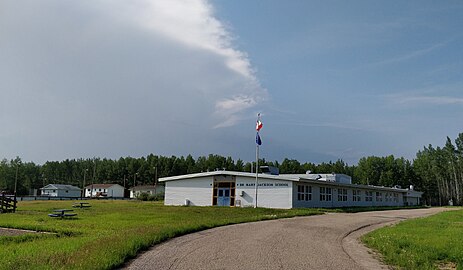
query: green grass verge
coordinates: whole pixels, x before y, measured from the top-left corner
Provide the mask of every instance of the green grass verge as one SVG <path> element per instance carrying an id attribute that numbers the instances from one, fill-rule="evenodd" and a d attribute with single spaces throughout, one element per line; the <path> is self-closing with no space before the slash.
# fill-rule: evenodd
<path id="1" fill-rule="evenodd" d="M 353 213 L 363 212 L 376 211 L 398 210 L 416 209 L 428 208 L 430 207 L 425 206 L 367 206 L 365 207 L 348 207 L 336 208 L 332 209 L 332 212 Z"/>
<path id="2" fill-rule="evenodd" d="M 385 263 L 405 269 L 463 269 L 463 210 L 450 211 L 443 212 L 433 216 L 405 221 L 393 226 L 385 227 L 372 232 L 362 237 L 362 241 L 368 246 L 379 252 L 383 257 Z"/>
<path id="3" fill-rule="evenodd" d="M 54 209 L 69 208 L 73 205 L 71 201 L 36 201 L 32 202 L 20 202 L 17 213 L 0 214 L 0 227 L 28 229 L 47 232 L 52 232 L 56 234 L 29 234 L 18 236 L 6 236 L 0 237 L 0 269 L 111 269 L 121 265 L 141 251 L 155 244 L 170 238 L 196 231 L 229 224 L 289 217 L 322 214 L 326 210 L 316 209 L 291 209 L 287 210 L 256 208 L 185 207 L 164 206 L 158 202 L 124 201 L 90 201 L 92 207 L 87 209 L 75 209 L 76 218 L 64 219 L 51 218 L 46 215 Z"/>

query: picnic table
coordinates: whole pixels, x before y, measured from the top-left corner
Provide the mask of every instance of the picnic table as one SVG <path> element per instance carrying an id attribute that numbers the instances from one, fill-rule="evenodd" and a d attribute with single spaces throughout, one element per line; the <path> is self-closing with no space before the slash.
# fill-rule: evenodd
<path id="1" fill-rule="evenodd" d="M 58 210 L 53 210 L 54 213 L 48 214 L 48 216 L 53 217 L 58 217 L 62 218 L 67 217 L 72 217 L 78 215 L 75 213 L 67 213 L 75 210 L 69 209 L 56 209 Z"/>
<path id="2" fill-rule="evenodd" d="M 72 207 L 77 208 L 88 208 L 92 206 L 87 202 L 75 202 Z"/>

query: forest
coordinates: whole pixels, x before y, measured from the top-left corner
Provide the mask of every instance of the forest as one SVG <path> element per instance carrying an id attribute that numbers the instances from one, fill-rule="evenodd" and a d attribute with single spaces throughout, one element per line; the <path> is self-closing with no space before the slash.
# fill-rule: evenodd
<path id="1" fill-rule="evenodd" d="M 81 187 L 94 183 L 116 183 L 129 188 L 135 185 L 154 184 L 157 178 L 162 177 L 217 170 L 226 170 L 252 172 L 256 162 L 245 162 L 241 159 L 235 160 L 231 158 L 212 154 L 195 158 L 191 155 L 178 157 L 174 156 L 168 157 L 151 154 L 145 157 L 122 157 L 116 160 L 103 158 L 77 159 L 67 159 L 63 161 L 48 161 L 42 165 L 31 162 L 24 162 L 18 157 L 12 160 L 3 159 L 0 163 L 0 191 L 12 194 L 17 181 L 17 195 L 30 195 L 33 189 L 38 189 L 50 183 L 59 184 L 69 184 Z M 447 205 L 451 199 L 454 205 L 463 205 L 462 189 L 463 185 L 463 132 L 453 141 L 448 137 L 443 147 L 429 145 L 418 151 L 415 158 L 411 161 L 402 157 L 397 158 L 392 155 L 384 157 L 369 156 L 361 158 L 357 165 L 349 165 L 341 160 L 317 164 L 308 162 L 302 163 L 294 159 L 285 158 L 282 162 L 259 160 L 259 165 L 266 165 L 278 167 L 281 173 L 304 173 L 308 171 L 315 173 L 340 173 L 352 176 L 353 183 L 386 186 L 390 187 L 397 185 L 405 188 L 412 184 L 416 190 L 423 191 L 423 202 L 428 205 Z"/>

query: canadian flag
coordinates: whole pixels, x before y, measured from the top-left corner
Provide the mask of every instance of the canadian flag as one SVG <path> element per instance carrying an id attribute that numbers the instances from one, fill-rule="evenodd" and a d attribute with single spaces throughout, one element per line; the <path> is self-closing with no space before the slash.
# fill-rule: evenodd
<path id="1" fill-rule="evenodd" d="M 263 125 L 260 119 L 258 119 L 256 123 L 256 130 L 259 131 L 263 126 Z"/>

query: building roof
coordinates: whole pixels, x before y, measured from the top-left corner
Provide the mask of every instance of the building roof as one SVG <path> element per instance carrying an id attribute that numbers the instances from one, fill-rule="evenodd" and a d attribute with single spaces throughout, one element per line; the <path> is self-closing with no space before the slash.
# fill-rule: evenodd
<path id="1" fill-rule="evenodd" d="M 123 187 L 118 184 L 92 184 L 94 185 L 89 185 L 84 188 L 89 189 L 90 188 L 97 189 L 95 188 L 102 189 L 100 188 L 106 189 L 114 186 L 118 186 Z"/>
<path id="2" fill-rule="evenodd" d="M 324 184 L 334 186 L 364 189 L 400 192 L 404 193 L 408 191 L 407 189 L 403 189 L 388 187 L 377 186 L 369 185 L 351 184 L 336 182 L 324 181 L 318 180 L 320 175 L 318 174 L 281 174 L 277 175 L 263 174 L 259 174 L 259 180 L 264 180 L 264 179 L 285 181 L 298 182 L 302 182 L 318 184 Z M 211 172 L 206 172 L 191 174 L 182 175 L 169 177 L 159 178 L 159 182 L 165 182 L 170 181 L 190 179 L 202 177 L 216 176 L 221 175 L 236 176 L 252 178 L 256 177 L 255 173 L 242 172 L 230 171 L 213 171 Z M 327 174 L 321 174 L 322 176 Z M 342 175 L 340 174 L 334 174 L 337 175 Z"/>
<path id="3" fill-rule="evenodd" d="M 80 191 L 81 189 L 78 187 L 72 185 L 56 184 L 48 184 L 48 185 L 40 189 L 44 190 L 47 189 L 66 190 L 76 190 Z"/>
<path id="4" fill-rule="evenodd" d="M 159 178 L 159 182 L 163 182 L 170 181 L 187 179 L 203 177 L 221 175 L 241 176 L 248 177 L 255 177 L 255 174 L 251 173 L 244 172 L 228 171 L 212 171 L 210 172 L 204 172 L 200 173 L 190 174 L 175 176 Z M 265 178 L 278 180 L 281 175 L 280 175 L 259 174 L 259 179 Z"/>
<path id="5" fill-rule="evenodd" d="M 423 192 L 421 192 L 413 190 L 407 190 L 407 192 L 406 196 L 409 197 L 413 197 L 420 198 L 422 196 Z"/>
<path id="6" fill-rule="evenodd" d="M 142 190 L 153 190 L 160 187 L 160 186 L 164 187 L 164 184 L 160 185 L 156 185 L 158 186 L 152 185 L 144 185 L 136 186 L 129 189 L 131 190 L 137 191 Z"/>

